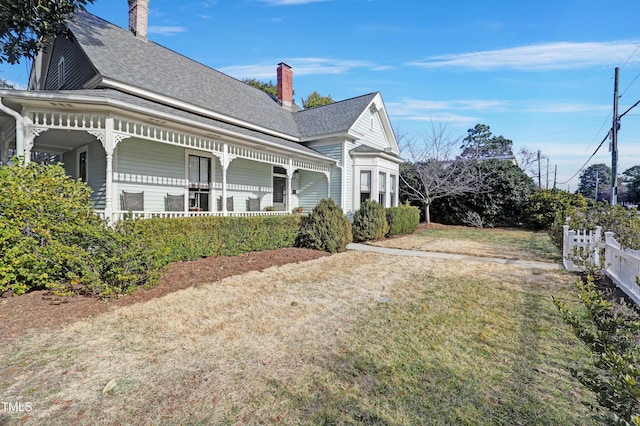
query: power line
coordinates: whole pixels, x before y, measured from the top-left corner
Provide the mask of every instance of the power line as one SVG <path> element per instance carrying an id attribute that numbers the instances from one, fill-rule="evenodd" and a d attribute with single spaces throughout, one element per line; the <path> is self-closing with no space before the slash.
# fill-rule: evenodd
<path id="1" fill-rule="evenodd" d="M 636 76 L 628 86 L 624 89 L 620 95 L 621 98 L 626 92 L 635 82 L 640 76 L 639 72 Z M 640 44 L 639 44 L 634 51 L 627 59 L 621 66 L 625 66 L 630 60 L 640 49 Z"/>
<path id="2" fill-rule="evenodd" d="M 621 118 L 629 112 L 638 105 L 640 104 L 640 100 L 639 100 L 632 106 L 626 110 L 623 114 L 619 115 L 618 119 L 619 118 Z M 640 77 L 640 74 L 639 75 Z"/>
<path id="3" fill-rule="evenodd" d="M 559 185 L 563 185 L 566 184 L 573 179 L 586 167 L 589 162 L 596 154 L 610 135 L 611 134 L 607 134 L 603 139 L 591 156 L 590 156 L 580 169 L 570 178 L 566 181 L 562 182 L 558 182 Z"/>

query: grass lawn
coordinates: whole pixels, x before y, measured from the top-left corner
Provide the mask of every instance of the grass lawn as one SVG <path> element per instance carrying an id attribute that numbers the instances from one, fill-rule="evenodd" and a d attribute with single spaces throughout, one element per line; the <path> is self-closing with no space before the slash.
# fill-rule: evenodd
<path id="1" fill-rule="evenodd" d="M 30 413 L 0 413 L 0 424 L 336 424 L 591 425 L 583 402 L 592 399 L 569 374 L 568 368 L 588 356 L 561 319 L 550 299 L 552 294 L 573 305 L 577 304 L 570 274 L 560 271 L 527 270 L 499 264 L 390 256 L 376 253 L 350 252 L 234 277 L 200 287 L 189 289 L 72 324 L 60 330 L 28 335 L 0 349 L 0 400 L 33 404 Z M 115 385 L 104 393 L 106 383 Z"/>
<path id="2" fill-rule="evenodd" d="M 398 248 L 480 256 L 514 259 L 561 262 L 561 255 L 553 245 L 546 233 L 514 229 L 494 228 L 482 229 L 459 227 L 438 228 L 427 229 L 409 236 L 384 240 L 372 243 L 380 246 Z"/>

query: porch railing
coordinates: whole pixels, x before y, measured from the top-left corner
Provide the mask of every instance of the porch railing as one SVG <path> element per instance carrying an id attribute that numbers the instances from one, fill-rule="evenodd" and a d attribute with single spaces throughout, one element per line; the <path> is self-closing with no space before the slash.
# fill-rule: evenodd
<path id="1" fill-rule="evenodd" d="M 152 212 L 138 211 L 113 211 L 108 219 L 113 223 L 129 217 L 136 219 L 155 218 L 175 218 L 190 217 L 213 216 L 243 217 L 260 216 L 287 215 L 292 214 L 287 211 L 261 211 L 239 212 L 228 212 L 225 214 L 222 212 L 215 212 L 191 211 L 187 212 L 165 211 Z M 107 219 L 106 213 L 102 210 L 95 210 L 102 219 Z"/>

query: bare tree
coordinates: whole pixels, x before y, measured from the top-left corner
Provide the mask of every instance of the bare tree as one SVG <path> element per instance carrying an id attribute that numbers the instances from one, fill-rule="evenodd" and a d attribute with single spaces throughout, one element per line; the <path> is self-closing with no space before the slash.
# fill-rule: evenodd
<path id="1" fill-rule="evenodd" d="M 538 151 L 531 151 L 528 147 L 524 146 L 519 149 L 516 155 L 519 167 L 529 176 L 533 178 L 538 178 L 538 163 L 539 159 L 538 155 Z"/>
<path id="2" fill-rule="evenodd" d="M 474 159 L 466 159 L 455 156 L 454 150 L 460 149 L 460 138 L 452 140 L 446 124 L 431 122 L 431 128 L 422 135 L 410 137 L 405 134 L 397 135 L 399 140 L 403 155 L 407 161 L 402 166 L 400 191 L 404 198 L 410 201 L 419 203 L 423 206 L 426 222 L 430 223 L 430 206 L 435 200 L 446 197 L 475 193 L 482 191 L 486 171 L 478 166 L 478 162 Z"/>

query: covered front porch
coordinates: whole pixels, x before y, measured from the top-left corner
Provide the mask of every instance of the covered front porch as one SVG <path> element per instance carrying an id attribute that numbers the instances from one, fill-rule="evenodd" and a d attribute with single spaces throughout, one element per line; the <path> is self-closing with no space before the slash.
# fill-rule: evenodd
<path id="1" fill-rule="evenodd" d="M 332 160 L 320 154 L 291 152 L 247 134 L 241 134 L 218 129 L 214 132 L 148 117 L 126 117 L 112 111 L 79 113 L 67 113 L 42 109 L 31 109 L 24 112 L 14 126 L 5 126 L 0 145 L 3 165 L 7 163 L 10 155 L 23 155 L 28 162 L 45 158 L 50 162 L 61 161 L 68 175 L 86 182 L 92 189 L 95 208 L 106 220 L 117 221 L 128 215 L 135 217 L 243 216 L 278 215 L 310 210 L 323 198 L 330 196 Z"/>

